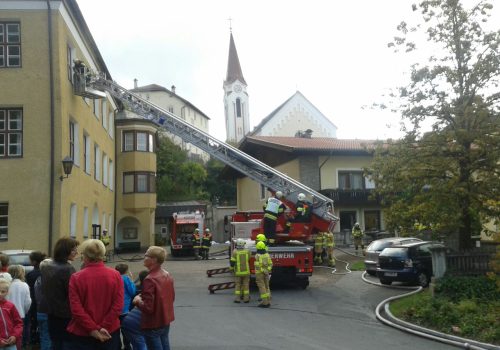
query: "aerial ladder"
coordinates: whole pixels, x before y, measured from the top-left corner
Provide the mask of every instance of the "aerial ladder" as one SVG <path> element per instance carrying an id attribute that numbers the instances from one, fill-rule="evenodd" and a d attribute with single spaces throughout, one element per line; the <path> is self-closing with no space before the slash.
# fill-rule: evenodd
<path id="1" fill-rule="evenodd" d="M 74 94 L 89 98 L 103 98 L 106 91 L 113 97 L 122 102 L 125 108 L 152 122 L 159 128 L 180 137 L 183 141 L 193 144 L 210 155 L 271 190 L 272 192 L 281 191 L 284 196 L 284 202 L 294 207 L 298 193 L 304 193 L 312 202 L 312 225 L 313 231 L 332 231 L 338 219 L 333 213 L 333 200 L 321 194 L 245 153 L 238 149 L 213 137 L 207 133 L 186 122 L 172 113 L 122 87 L 114 81 L 107 79 L 103 73 L 95 73 L 91 71 L 80 61 L 75 61 L 74 72 Z M 310 231 L 307 236 L 315 232 Z"/>

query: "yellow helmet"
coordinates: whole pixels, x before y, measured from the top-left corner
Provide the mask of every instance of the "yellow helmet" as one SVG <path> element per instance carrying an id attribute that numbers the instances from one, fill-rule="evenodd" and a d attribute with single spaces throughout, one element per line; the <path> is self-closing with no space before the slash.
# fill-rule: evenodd
<path id="1" fill-rule="evenodd" d="M 266 246 L 264 242 L 260 241 L 256 244 L 256 249 L 259 250 L 266 250 Z"/>
<path id="2" fill-rule="evenodd" d="M 266 242 L 267 240 L 267 239 L 264 234 L 260 233 L 262 234 L 258 234 L 256 237 L 256 241 L 261 242 Z"/>

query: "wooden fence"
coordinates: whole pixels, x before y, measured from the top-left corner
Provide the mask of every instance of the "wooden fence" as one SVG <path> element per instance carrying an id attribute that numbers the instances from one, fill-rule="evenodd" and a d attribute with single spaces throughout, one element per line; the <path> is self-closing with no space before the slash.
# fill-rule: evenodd
<path id="1" fill-rule="evenodd" d="M 492 255 L 485 253 L 476 254 L 472 253 L 465 254 L 446 254 L 446 268 L 447 274 L 458 275 L 481 275 L 487 272 L 491 271 L 491 267 L 489 266 Z"/>

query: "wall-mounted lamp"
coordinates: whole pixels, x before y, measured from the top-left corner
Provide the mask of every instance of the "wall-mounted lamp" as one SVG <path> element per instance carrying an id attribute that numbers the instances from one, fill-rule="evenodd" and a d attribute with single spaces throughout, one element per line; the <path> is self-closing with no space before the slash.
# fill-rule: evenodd
<path id="1" fill-rule="evenodd" d="M 67 176 L 60 176 L 60 181 L 63 181 L 64 178 L 68 178 L 71 173 L 72 169 L 74 163 L 72 158 L 68 156 L 66 156 L 62 161 L 62 162 L 64 173 Z"/>

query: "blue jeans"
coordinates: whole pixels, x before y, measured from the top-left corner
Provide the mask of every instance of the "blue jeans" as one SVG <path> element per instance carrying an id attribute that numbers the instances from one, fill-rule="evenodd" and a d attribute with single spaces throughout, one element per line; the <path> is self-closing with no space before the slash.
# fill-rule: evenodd
<path id="1" fill-rule="evenodd" d="M 37 313 L 37 318 L 38 326 L 40 337 L 40 346 L 41 350 L 52 350 L 52 345 L 51 340 L 49 335 L 48 324 L 48 315 L 44 313 Z"/>
<path id="2" fill-rule="evenodd" d="M 121 330 L 125 337 L 129 339 L 130 343 L 132 346 L 133 350 L 147 350 L 146 343 L 140 328 L 141 318 L 141 312 L 138 308 L 134 308 L 123 318 L 121 325 Z"/>
<path id="3" fill-rule="evenodd" d="M 149 330 L 143 330 L 142 332 L 146 342 L 148 350 L 170 350 L 169 341 L 169 325 L 161 328 Z"/>

